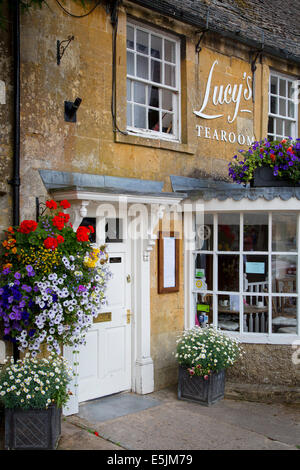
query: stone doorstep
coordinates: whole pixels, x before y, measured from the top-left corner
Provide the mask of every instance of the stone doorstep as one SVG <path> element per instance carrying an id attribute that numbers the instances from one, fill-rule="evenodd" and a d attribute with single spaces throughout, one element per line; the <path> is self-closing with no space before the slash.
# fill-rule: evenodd
<path id="1" fill-rule="evenodd" d="M 300 405 L 300 387 L 294 386 L 289 387 L 280 385 L 260 384 L 244 384 L 232 382 L 227 380 L 225 384 L 225 398 L 236 400 L 241 400 L 258 402 L 269 403 L 295 404 Z"/>

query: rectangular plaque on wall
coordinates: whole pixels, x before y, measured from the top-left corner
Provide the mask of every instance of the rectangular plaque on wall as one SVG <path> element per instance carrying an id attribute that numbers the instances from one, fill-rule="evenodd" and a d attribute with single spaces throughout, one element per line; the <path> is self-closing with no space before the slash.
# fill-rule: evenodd
<path id="1" fill-rule="evenodd" d="M 172 232 L 159 232 L 158 247 L 158 293 L 166 293 L 175 292 L 179 291 L 179 242 L 178 233 Z"/>

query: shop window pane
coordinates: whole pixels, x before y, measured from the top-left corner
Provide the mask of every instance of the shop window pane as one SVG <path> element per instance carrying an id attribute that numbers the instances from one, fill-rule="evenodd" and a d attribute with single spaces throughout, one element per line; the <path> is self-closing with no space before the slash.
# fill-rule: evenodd
<path id="1" fill-rule="evenodd" d="M 213 215 L 209 214 L 201 214 L 196 217 L 196 250 L 200 250 L 211 251 L 213 250 L 213 237 L 214 233 L 213 226 Z"/>
<path id="2" fill-rule="evenodd" d="M 146 128 L 146 108 L 141 106 L 135 105 L 134 108 L 134 127 L 141 128 Z"/>
<path id="3" fill-rule="evenodd" d="M 292 213 L 274 213 L 272 216 L 272 251 L 279 251 L 284 252 L 297 251 L 297 215 Z"/>
<path id="4" fill-rule="evenodd" d="M 268 313 L 269 309 L 268 306 L 269 298 L 266 296 L 253 296 L 249 295 L 243 297 L 243 331 L 251 333 L 268 333 Z"/>
<path id="5" fill-rule="evenodd" d="M 140 30 L 137 30 L 136 35 L 136 50 L 144 54 L 148 54 L 149 53 L 148 46 L 148 39 L 149 37 L 148 33 L 145 32 Z"/>
<path id="6" fill-rule="evenodd" d="M 164 59 L 169 62 L 175 63 L 175 43 L 171 41 L 167 40 L 165 40 L 165 57 Z"/>
<path id="7" fill-rule="evenodd" d="M 222 330 L 240 332 L 240 321 L 239 317 L 240 309 L 240 301 L 239 295 L 218 295 L 218 327 Z"/>
<path id="8" fill-rule="evenodd" d="M 164 113 L 162 117 L 162 132 L 170 134 L 173 134 L 173 114 L 168 113 Z"/>
<path id="9" fill-rule="evenodd" d="M 213 298 L 212 294 L 199 293 L 198 295 L 197 293 L 196 304 L 195 321 L 195 325 L 201 326 L 205 320 L 205 316 L 209 318 L 208 319 L 206 323 L 211 324 L 213 323 Z"/>
<path id="10" fill-rule="evenodd" d="M 268 214 L 256 214 L 253 213 L 249 214 L 244 214 L 244 251 L 268 251 Z"/>
<path id="11" fill-rule="evenodd" d="M 244 281 L 243 289 L 245 292 L 256 293 L 264 293 L 268 292 L 268 255 L 247 255 L 249 254 L 243 256 L 243 264 L 244 274 L 243 283 Z"/>
<path id="12" fill-rule="evenodd" d="M 271 93 L 274 94 L 278 94 L 278 78 L 275 76 L 271 76 Z"/>
<path id="13" fill-rule="evenodd" d="M 159 111 L 151 109 L 148 110 L 148 115 L 149 129 L 152 130 L 159 132 L 160 131 L 159 116 Z"/>
<path id="14" fill-rule="evenodd" d="M 134 30 L 131 26 L 127 26 L 127 48 L 134 49 Z"/>
<path id="15" fill-rule="evenodd" d="M 296 281 L 297 271 L 297 255 L 277 255 L 272 257 L 272 291 L 278 293 L 296 293 L 297 291 Z"/>
<path id="16" fill-rule="evenodd" d="M 195 279 L 195 286 L 197 291 L 197 282 L 199 279 L 202 283 L 206 284 L 206 290 L 213 290 L 213 255 L 209 254 L 197 254 L 195 260 L 195 271 L 194 275 Z M 200 281 L 198 288 L 202 288 Z"/>
<path id="17" fill-rule="evenodd" d="M 274 296 L 272 300 L 272 333 L 285 334 L 290 334 L 297 335 L 297 298 L 293 297 L 276 297 Z"/>
<path id="18" fill-rule="evenodd" d="M 148 79 L 148 58 L 140 55 L 138 55 L 136 56 L 137 66 L 137 71 L 136 75 L 141 78 Z"/>
<path id="19" fill-rule="evenodd" d="M 130 52 L 127 51 L 127 73 L 130 75 L 134 75 L 134 54 Z"/>
<path id="20" fill-rule="evenodd" d="M 151 35 L 151 56 L 160 59 L 162 59 L 162 40 L 161 38 L 154 35 Z"/>
<path id="21" fill-rule="evenodd" d="M 239 291 L 239 255 L 218 255 L 218 291 L 230 291 L 234 292 Z"/>
<path id="22" fill-rule="evenodd" d="M 239 243 L 240 223 L 240 219 L 239 214 L 219 214 L 218 219 L 218 251 L 239 251 Z"/>

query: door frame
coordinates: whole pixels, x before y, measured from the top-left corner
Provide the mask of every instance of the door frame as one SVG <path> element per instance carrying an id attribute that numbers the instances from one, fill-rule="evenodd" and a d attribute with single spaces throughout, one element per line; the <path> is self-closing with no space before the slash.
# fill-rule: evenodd
<path id="1" fill-rule="evenodd" d="M 170 206 L 179 205 L 183 197 L 174 196 L 170 194 L 156 196 L 150 195 L 142 195 L 99 193 L 75 190 L 57 191 L 54 196 L 57 201 L 68 199 L 71 203 L 70 217 L 75 231 L 84 217 L 92 217 L 99 207 L 105 205 L 105 203 L 121 205 L 127 213 L 127 220 L 134 217 L 130 211 L 135 204 L 144 207 L 139 216 L 142 223 L 145 228 L 145 233 L 143 237 L 131 239 L 131 270 L 132 274 L 131 293 L 131 376 L 131 391 L 140 394 L 147 394 L 154 391 L 154 367 L 151 354 L 150 275 L 150 254 L 156 242 L 155 230 L 166 209 Z M 78 393 L 78 355 L 73 353 L 72 348 L 64 347 L 63 354 L 73 369 L 75 375 L 69 388 L 72 394 L 63 411 L 66 416 L 78 413 L 79 408 Z M 96 224 L 104 224 L 104 219 L 98 213 Z M 97 244 L 105 241 L 97 238 Z M 100 234 L 101 230 L 96 230 Z"/>

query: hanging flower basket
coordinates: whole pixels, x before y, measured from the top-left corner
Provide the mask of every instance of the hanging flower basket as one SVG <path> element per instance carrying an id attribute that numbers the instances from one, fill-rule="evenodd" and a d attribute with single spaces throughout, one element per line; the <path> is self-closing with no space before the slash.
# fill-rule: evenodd
<path id="1" fill-rule="evenodd" d="M 300 182 L 296 183 L 290 180 L 286 179 L 278 179 L 278 177 L 274 175 L 274 170 L 269 167 L 262 166 L 257 168 L 253 171 L 253 178 L 250 182 L 250 187 L 291 187 L 300 186 Z"/>
<path id="2" fill-rule="evenodd" d="M 246 185 L 249 182 L 251 187 L 269 187 L 267 186 L 279 187 L 300 186 L 300 156 L 299 141 L 295 142 L 290 139 L 271 141 L 271 142 L 266 139 L 259 142 L 255 142 L 247 151 L 239 150 L 240 155 L 235 155 L 233 161 L 229 163 L 229 176 L 237 183 Z"/>
<path id="3" fill-rule="evenodd" d="M 69 221 L 70 216 L 64 211 L 70 207 L 70 203 L 64 199 L 59 205 L 54 201 L 46 201 L 46 211 L 39 221 L 25 220 L 17 227 L 9 227 L 2 245 L 2 251 L 0 261 L 0 326 L 4 334 L 4 340 L 16 343 L 20 351 L 29 350 L 33 357 L 41 351 L 41 347 L 44 343 L 48 351 L 54 351 L 59 354 L 63 345 L 71 346 L 74 350 L 84 343 L 86 334 L 93 322 L 94 318 L 101 314 L 102 307 L 105 303 L 105 292 L 110 273 L 106 264 L 107 258 L 104 247 L 94 247 L 89 240 L 89 236 L 94 230 L 92 226 L 80 226 L 75 233 Z"/>

